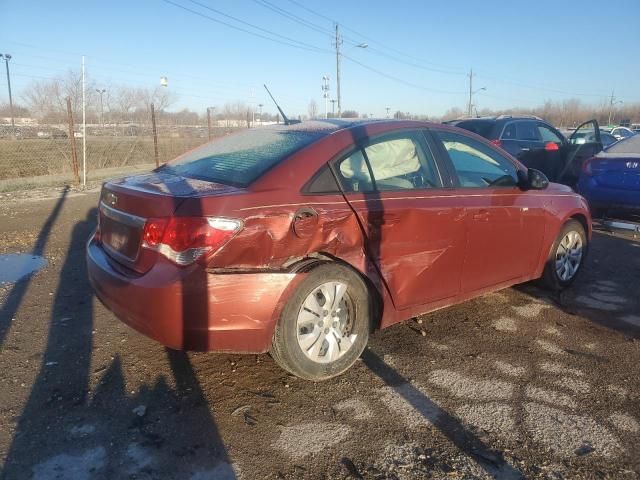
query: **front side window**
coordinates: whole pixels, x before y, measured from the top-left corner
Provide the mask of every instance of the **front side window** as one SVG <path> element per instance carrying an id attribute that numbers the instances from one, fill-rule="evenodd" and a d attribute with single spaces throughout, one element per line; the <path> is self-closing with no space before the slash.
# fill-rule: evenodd
<path id="1" fill-rule="evenodd" d="M 513 163 L 493 150 L 488 146 L 474 139 L 457 133 L 442 131 L 435 131 L 440 139 L 448 153 L 462 187 L 475 188 L 500 187 L 512 187 L 517 185 L 517 170 Z"/>
<path id="2" fill-rule="evenodd" d="M 550 142 L 560 144 L 562 143 L 562 139 L 558 135 L 545 125 L 539 124 L 537 127 L 540 136 L 543 142 L 547 143 Z"/>
<path id="3" fill-rule="evenodd" d="M 343 187 L 347 191 L 400 190 L 442 187 L 442 183 L 433 158 L 430 151 L 423 142 L 420 131 L 389 136 L 375 141 L 369 144 L 362 149 L 358 149 L 338 164 L 338 170 Z"/>

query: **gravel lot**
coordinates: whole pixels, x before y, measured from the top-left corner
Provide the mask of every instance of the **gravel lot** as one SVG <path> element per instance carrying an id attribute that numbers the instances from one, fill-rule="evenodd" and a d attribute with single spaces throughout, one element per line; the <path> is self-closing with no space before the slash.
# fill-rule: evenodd
<path id="1" fill-rule="evenodd" d="M 0 478 L 13 479 L 185 478 L 190 480 L 280 478 L 424 479 L 429 478 L 640 478 L 640 243 L 629 237 L 596 232 L 585 271 L 572 290 L 554 299 L 531 284 L 505 290 L 375 333 L 361 360 L 343 376 L 318 385 L 296 379 L 279 369 L 268 355 L 186 354 L 167 350 L 124 326 L 92 296 L 85 274 L 84 245 L 94 223 L 97 192 L 60 194 L 52 191 L 17 193 L 0 197 L 0 253 L 31 252 L 45 256 L 49 264 L 38 273 L 17 283 L 0 285 Z"/>

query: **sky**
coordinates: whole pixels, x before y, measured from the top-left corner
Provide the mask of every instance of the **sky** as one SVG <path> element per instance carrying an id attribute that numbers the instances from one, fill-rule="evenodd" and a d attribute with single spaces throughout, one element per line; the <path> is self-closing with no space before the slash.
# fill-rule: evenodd
<path id="1" fill-rule="evenodd" d="M 625 103 L 640 102 L 640 1 L 631 0 L 611 10 L 603 1 L 549 1 L 395 0 L 134 0 L 88 1 L 0 0 L 0 53 L 11 53 L 11 79 L 15 102 L 22 103 L 21 93 L 31 82 L 51 78 L 80 67 L 82 54 L 86 56 L 86 72 L 102 89 L 122 85 L 156 88 L 164 75 L 177 99 L 171 110 L 187 108 L 200 112 L 233 100 L 265 105 L 263 111 L 276 112 L 262 86 L 265 82 L 288 115 L 306 114 L 310 100 L 315 100 L 323 114 L 322 75 L 330 76 L 330 98 L 336 98 L 336 64 L 334 22 L 338 22 L 343 36 L 341 70 L 342 108 L 384 117 L 387 110 L 439 116 L 452 107 L 467 108 L 470 69 L 474 70 L 473 89 L 487 88 L 473 95 L 476 108 L 534 107 L 546 101 L 573 98 L 592 104 L 608 103 L 611 93 Z M 0 104 L 8 100 L 4 72 L 0 70 Z"/>

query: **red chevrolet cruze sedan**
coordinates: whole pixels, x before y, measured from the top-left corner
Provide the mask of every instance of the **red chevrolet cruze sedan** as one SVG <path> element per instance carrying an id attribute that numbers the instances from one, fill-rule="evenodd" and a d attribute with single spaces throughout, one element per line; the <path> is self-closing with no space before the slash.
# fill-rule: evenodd
<path id="1" fill-rule="evenodd" d="M 100 197 L 98 227 L 87 246 L 89 276 L 98 298 L 124 322 L 170 348 L 249 353 L 269 352 L 284 369 L 305 379 L 322 380 L 343 372 L 363 353 L 370 331 L 515 284 L 539 278 L 555 290 L 570 285 L 583 264 L 591 234 L 591 219 L 585 200 L 566 186 L 549 183 L 542 173 L 524 167 L 508 154 L 475 134 L 445 125 L 405 121 L 352 122 L 331 120 L 252 129 L 210 142 L 149 173 L 106 182 Z"/>

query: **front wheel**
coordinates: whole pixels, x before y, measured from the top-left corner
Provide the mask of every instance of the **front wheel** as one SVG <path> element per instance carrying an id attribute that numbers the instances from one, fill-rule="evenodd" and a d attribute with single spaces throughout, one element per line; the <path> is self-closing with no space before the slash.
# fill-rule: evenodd
<path id="1" fill-rule="evenodd" d="M 547 287 L 555 291 L 561 290 L 571 285 L 578 274 L 584 262 L 588 248 L 588 242 L 586 233 L 582 224 L 576 220 L 572 219 L 565 223 L 558 236 L 553 246 L 545 267 L 542 279 L 543 284 Z"/>
<path id="2" fill-rule="evenodd" d="M 323 264 L 310 271 L 294 292 L 285 306 L 275 331 L 270 352 L 275 361 L 284 369 L 297 376 L 308 380 L 317 381 L 328 379 L 345 371 L 357 360 L 367 344 L 370 327 L 371 310 L 367 286 L 359 275 L 346 267 L 336 264 Z"/>

